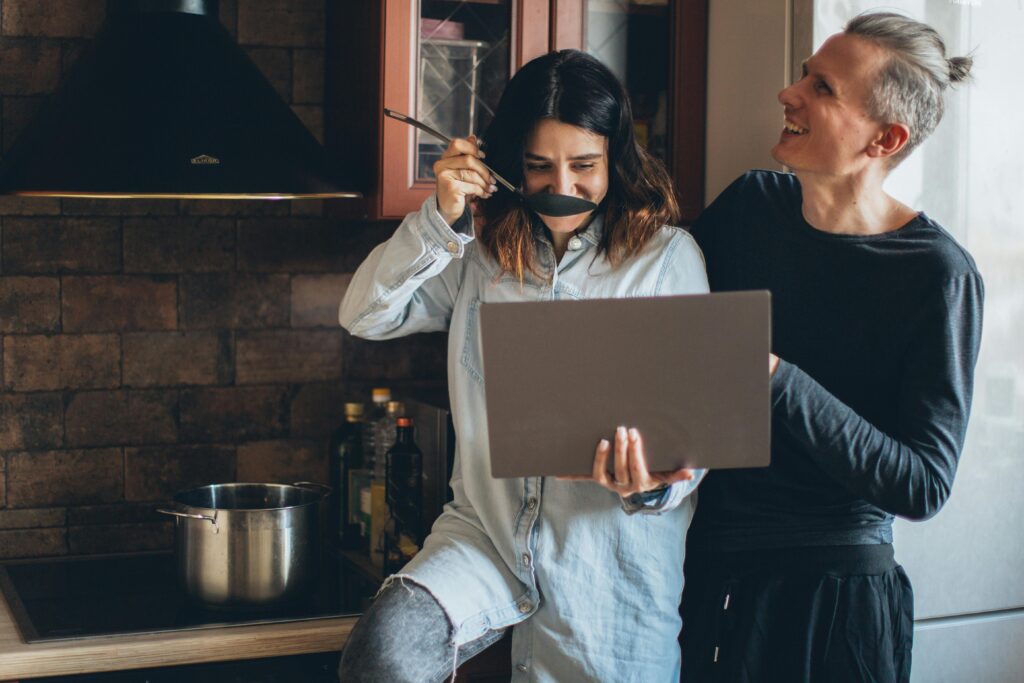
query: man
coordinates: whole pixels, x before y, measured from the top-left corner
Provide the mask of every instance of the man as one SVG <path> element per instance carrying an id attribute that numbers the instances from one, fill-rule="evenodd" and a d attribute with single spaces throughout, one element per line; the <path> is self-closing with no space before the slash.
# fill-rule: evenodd
<path id="1" fill-rule="evenodd" d="M 983 283 L 969 254 L 933 220 L 887 195 L 881 186 L 889 172 L 931 133 L 942 115 L 942 91 L 969 75 L 970 58 L 946 59 L 944 42 L 932 28 L 898 14 L 878 13 L 858 16 L 806 61 L 802 78 L 779 94 L 786 122 L 772 156 L 794 173 L 750 172 L 733 183 L 703 214 L 692 230 L 705 254 L 712 290 L 770 289 L 773 297 L 772 414 L 772 464 L 766 469 L 710 472 L 702 485 L 688 544 L 682 632 L 684 682 L 909 681 L 914 598 L 908 578 L 893 558 L 891 527 L 894 515 L 924 520 L 937 512 L 949 495 L 965 434 L 981 330 Z"/>

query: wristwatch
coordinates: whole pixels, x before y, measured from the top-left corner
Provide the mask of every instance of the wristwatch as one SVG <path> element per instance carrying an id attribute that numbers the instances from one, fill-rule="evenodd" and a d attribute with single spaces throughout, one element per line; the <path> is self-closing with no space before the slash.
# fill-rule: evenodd
<path id="1" fill-rule="evenodd" d="M 667 483 L 656 488 L 648 491 L 631 494 L 627 499 L 631 506 L 642 507 L 656 507 L 662 505 L 670 487 Z"/>

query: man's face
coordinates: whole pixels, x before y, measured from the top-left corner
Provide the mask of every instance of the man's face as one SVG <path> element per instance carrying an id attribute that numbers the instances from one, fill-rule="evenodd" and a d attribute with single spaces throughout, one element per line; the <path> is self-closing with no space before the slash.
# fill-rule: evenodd
<path id="1" fill-rule="evenodd" d="M 784 107 L 785 125 L 778 142 L 772 150 L 772 157 L 795 171 L 833 176 L 854 175 L 873 161 L 866 153 L 871 143 L 879 139 L 883 131 L 883 125 L 871 119 L 866 108 L 873 80 L 886 60 L 884 49 L 858 36 L 841 33 L 832 36 L 804 64 L 802 78 L 779 93 L 778 99 Z"/>

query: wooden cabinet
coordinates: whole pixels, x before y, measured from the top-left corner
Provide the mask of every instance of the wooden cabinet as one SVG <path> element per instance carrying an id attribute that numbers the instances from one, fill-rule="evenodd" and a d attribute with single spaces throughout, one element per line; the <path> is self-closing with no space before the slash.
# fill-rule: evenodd
<path id="1" fill-rule="evenodd" d="M 637 100 L 638 132 L 663 159 L 676 179 L 686 220 L 692 220 L 703 206 L 706 0 L 361 0 L 357 2 L 328 3 L 325 136 L 330 152 L 359 179 L 366 199 L 329 201 L 329 214 L 342 218 L 397 219 L 418 208 L 434 187 L 430 167 L 443 147 L 424 133 L 381 115 L 385 106 L 422 119 L 448 135 L 483 133 L 505 82 L 523 63 L 552 49 L 573 48 L 588 50 L 603 59 L 621 60 L 611 65 Z"/>
<path id="2" fill-rule="evenodd" d="M 684 223 L 691 223 L 703 208 L 706 90 L 707 0 L 551 0 L 551 31 L 552 49 L 582 49 L 596 56 L 614 71 L 630 93 L 638 140 L 663 161 L 676 182 Z"/>

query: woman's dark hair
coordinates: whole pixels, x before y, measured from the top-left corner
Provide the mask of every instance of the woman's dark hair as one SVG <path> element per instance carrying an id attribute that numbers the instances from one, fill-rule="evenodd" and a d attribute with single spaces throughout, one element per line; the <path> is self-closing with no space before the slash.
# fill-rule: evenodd
<path id="1" fill-rule="evenodd" d="M 523 185 L 525 141 L 541 119 L 552 119 L 601 135 L 608 140 L 609 183 L 607 195 L 597 210 L 604 213 L 604 229 L 598 249 L 614 265 L 637 253 L 664 224 L 676 222 L 680 216 L 672 182 L 663 165 L 635 141 L 631 108 L 626 91 L 611 71 L 594 57 L 576 50 L 564 50 L 537 57 L 518 71 L 505 88 L 494 118 L 483 137 L 487 163 L 514 185 Z M 484 223 L 480 241 L 504 271 L 523 279 L 527 271 L 537 275 L 530 214 L 511 193 L 500 190 L 481 204 Z"/>

